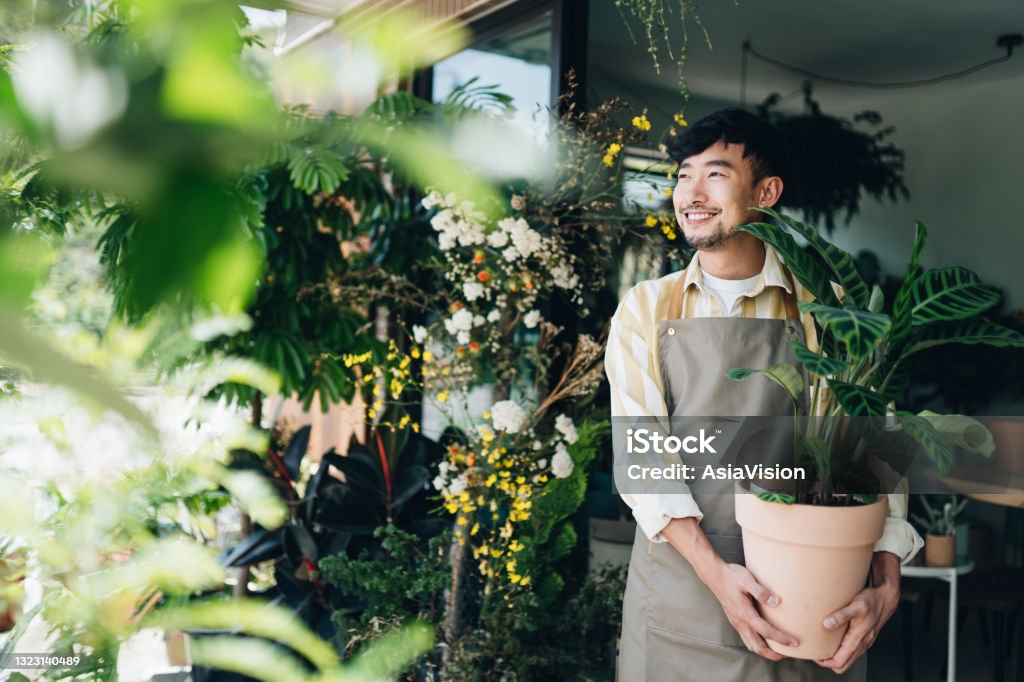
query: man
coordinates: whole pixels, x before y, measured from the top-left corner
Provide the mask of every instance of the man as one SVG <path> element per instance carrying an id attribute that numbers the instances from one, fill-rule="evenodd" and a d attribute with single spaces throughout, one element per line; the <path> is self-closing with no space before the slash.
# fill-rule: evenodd
<path id="1" fill-rule="evenodd" d="M 751 235 L 733 228 L 764 218 L 754 207 L 774 207 L 783 192 L 784 143 L 771 125 L 744 110 L 728 109 L 710 115 L 670 140 L 669 154 L 679 165 L 672 206 L 685 238 L 698 251 L 685 270 L 635 286 L 622 301 L 612 321 L 605 362 L 612 393 L 612 416 L 620 421 L 701 415 L 784 416 L 793 412 L 788 399 L 767 382 L 738 384 L 724 379 L 722 367 L 766 367 L 778 361 L 795 362 L 788 341 L 799 337 L 813 349 L 817 346 L 813 319 L 798 312 L 797 300 L 813 300 L 770 248 Z M 780 599 L 760 584 L 742 564 L 742 546 L 730 495 L 702 495 L 695 490 L 681 494 L 623 494 L 638 523 L 625 596 L 619 672 L 621 682 L 687 680 L 806 680 L 865 679 L 865 653 L 899 604 L 899 562 L 909 560 L 921 546 L 921 539 L 905 519 L 906 503 L 902 496 L 890 496 L 890 516 L 873 555 L 871 584 L 846 607 L 825 618 L 825 628 L 850 627 L 832 659 L 814 662 L 783 658 L 768 647 L 766 639 L 795 646 L 796 638 L 773 627 L 757 613 L 754 600 L 771 609 Z"/>

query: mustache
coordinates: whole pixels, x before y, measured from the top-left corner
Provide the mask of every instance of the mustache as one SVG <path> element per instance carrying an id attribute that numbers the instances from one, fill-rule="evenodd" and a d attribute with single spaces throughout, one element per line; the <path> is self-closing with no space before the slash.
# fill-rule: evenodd
<path id="1" fill-rule="evenodd" d="M 681 212 L 692 211 L 705 212 L 714 213 L 718 213 L 721 211 L 719 209 L 702 206 L 688 206 L 680 209 Z"/>

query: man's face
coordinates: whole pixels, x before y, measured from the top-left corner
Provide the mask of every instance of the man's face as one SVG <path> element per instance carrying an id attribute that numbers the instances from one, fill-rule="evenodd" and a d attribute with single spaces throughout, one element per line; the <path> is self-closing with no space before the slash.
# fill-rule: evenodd
<path id="1" fill-rule="evenodd" d="M 718 142 L 699 154 L 687 158 L 680 164 L 677 182 L 673 195 L 673 203 L 677 219 L 689 244 L 699 250 L 710 251 L 719 248 L 737 234 L 733 228 L 759 219 L 760 213 L 749 208 L 758 204 L 758 189 L 754 184 L 750 159 L 743 159 L 743 146 Z"/>

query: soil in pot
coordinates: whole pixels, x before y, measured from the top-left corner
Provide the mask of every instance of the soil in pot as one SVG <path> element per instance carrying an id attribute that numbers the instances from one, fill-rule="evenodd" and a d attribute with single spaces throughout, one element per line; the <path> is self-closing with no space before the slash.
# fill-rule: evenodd
<path id="1" fill-rule="evenodd" d="M 881 496 L 874 504 L 843 507 L 767 502 L 752 494 L 736 494 L 736 518 L 742 530 L 746 566 L 760 583 L 781 598 L 777 607 L 759 608 L 764 618 L 780 629 L 796 637 L 800 643 L 797 647 L 790 647 L 768 640 L 769 647 L 787 657 L 816 660 L 829 659 L 838 649 L 847 627 L 827 631 L 822 624 L 826 616 L 843 607 L 865 586 L 875 544 L 882 534 L 888 509 L 887 496 Z"/>

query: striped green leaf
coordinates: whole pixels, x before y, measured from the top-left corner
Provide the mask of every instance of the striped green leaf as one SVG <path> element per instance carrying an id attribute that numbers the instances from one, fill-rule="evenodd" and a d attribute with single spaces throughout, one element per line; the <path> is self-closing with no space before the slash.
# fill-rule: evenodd
<path id="1" fill-rule="evenodd" d="M 891 329 L 891 320 L 887 315 L 859 310 L 826 306 L 819 303 L 800 302 L 799 306 L 802 311 L 812 313 L 821 325 L 826 326 L 846 347 L 849 354 L 856 359 L 871 353 L 875 346 L 885 338 Z"/>
<path id="2" fill-rule="evenodd" d="M 890 340 L 891 348 L 898 349 L 905 342 L 910 333 L 913 305 L 912 292 L 916 281 L 920 274 L 920 268 L 919 261 L 924 249 L 927 238 L 927 231 L 923 223 L 917 221 L 916 226 L 915 241 L 910 260 L 903 279 L 894 299 L 892 315 L 893 331 Z"/>
<path id="3" fill-rule="evenodd" d="M 903 279 L 894 299 L 892 313 L 892 329 L 889 339 L 887 356 L 876 379 L 879 384 L 893 371 L 896 360 L 900 355 L 911 333 L 912 317 L 912 293 L 915 282 L 920 275 L 920 259 L 923 253 L 927 239 L 927 229 L 919 220 L 916 224 L 915 240 L 910 259 Z M 909 376 L 905 366 L 896 370 L 885 389 L 886 396 L 890 398 L 903 393 L 909 384 Z"/>
<path id="4" fill-rule="evenodd" d="M 947 438 L 933 426 L 929 420 L 909 412 L 898 412 L 897 417 L 905 433 L 922 447 L 928 458 L 937 464 L 940 475 L 945 475 L 953 465 L 954 448 Z"/>
<path id="5" fill-rule="evenodd" d="M 835 375 L 849 368 L 849 363 L 840 359 L 828 358 L 811 351 L 802 341 L 793 340 L 789 343 L 796 357 L 810 373 L 826 377 Z"/>
<path id="6" fill-rule="evenodd" d="M 856 417 L 869 416 L 884 416 L 886 412 L 886 403 L 884 398 L 880 395 L 863 386 L 841 382 L 829 381 L 829 387 L 842 407 L 845 414 Z"/>
<path id="7" fill-rule="evenodd" d="M 921 350 L 951 343 L 956 343 L 969 345 L 982 344 L 998 347 L 1024 347 L 1024 335 L 1016 331 L 986 319 L 974 319 L 926 326 L 913 334 L 907 344 L 907 348 L 902 357 L 908 356 Z"/>
<path id="8" fill-rule="evenodd" d="M 751 223 L 734 229 L 750 233 L 775 249 L 781 257 L 785 264 L 804 287 L 814 295 L 815 300 L 830 305 L 840 305 L 832 288 L 828 269 L 804 251 L 790 234 L 782 228 L 768 223 Z"/>
<path id="9" fill-rule="evenodd" d="M 968 319 L 979 315 L 998 303 L 1000 298 L 997 292 L 984 285 L 975 273 L 961 266 L 926 271 L 915 282 L 911 292 L 912 304 L 912 324 L 917 326 L 938 322 Z"/>
<path id="10" fill-rule="evenodd" d="M 793 218 L 776 212 L 768 207 L 759 210 L 783 222 L 789 229 L 803 237 L 814 250 L 818 252 L 834 275 L 835 280 L 841 285 L 844 291 L 843 304 L 862 309 L 867 306 L 870 294 L 868 286 L 857 269 L 853 257 L 847 252 L 824 239 L 815 228 Z"/>
<path id="11" fill-rule="evenodd" d="M 773 381 L 783 388 L 794 402 L 798 402 L 804 386 L 803 377 L 799 370 L 789 363 L 779 363 L 765 369 L 739 368 L 734 368 L 727 371 L 725 376 L 734 381 L 740 381 L 751 375 L 761 375 Z"/>

